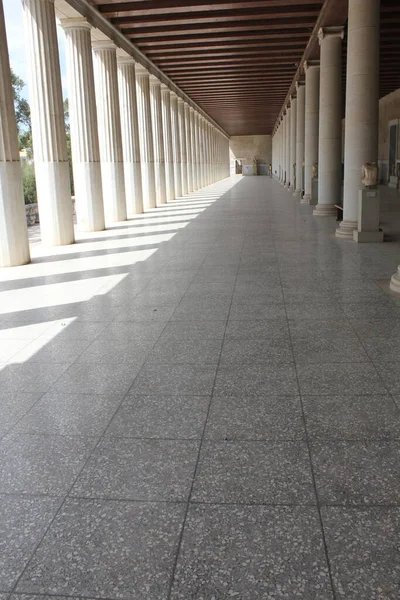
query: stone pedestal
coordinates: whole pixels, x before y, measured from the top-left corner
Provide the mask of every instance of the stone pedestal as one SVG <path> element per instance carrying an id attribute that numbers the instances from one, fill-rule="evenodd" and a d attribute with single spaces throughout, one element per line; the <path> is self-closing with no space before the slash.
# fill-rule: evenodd
<path id="1" fill-rule="evenodd" d="M 344 154 L 344 180 L 343 221 L 335 233 L 339 238 L 353 239 L 353 230 L 357 229 L 358 197 L 361 175 L 360 176 L 361 165 L 367 162 L 377 162 L 378 154 L 379 96 L 379 52 L 380 0 L 349 0 L 348 30 L 347 37 L 347 64 L 345 145 Z"/>
<path id="2" fill-rule="evenodd" d="M 399 264 L 397 272 L 392 276 L 390 284 L 390 289 L 394 292 L 396 292 L 400 294 L 400 266 Z"/>
<path id="3" fill-rule="evenodd" d="M 36 181 L 40 218 L 42 243 L 55 246 L 74 243 L 74 235 L 70 182 L 65 129 L 63 103 L 54 4 L 54 0 L 23 0 L 23 8 L 25 44 L 27 49 L 28 78 Z"/>
<path id="4" fill-rule="evenodd" d="M 124 168 L 127 213 L 130 217 L 143 212 L 143 202 L 142 179 L 137 105 L 136 86 L 135 63 L 133 59 L 129 56 L 123 56 L 117 55 L 118 77 L 118 82 L 120 106 Z"/>
<path id="5" fill-rule="evenodd" d="M 359 190 L 358 213 L 358 223 L 357 230 L 353 230 L 353 240 L 359 243 L 372 242 L 372 243 L 383 242 L 383 231 L 379 229 L 380 211 L 380 205 L 379 190 L 365 189 L 363 190 Z"/>
<path id="6" fill-rule="evenodd" d="M 102 181 L 106 224 L 111 224 L 115 222 L 126 220 L 127 216 L 124 175 L 123 156 L 121 130 L 118 87 L 118 81 L 116 55 L 116 46 L 110 41 L 94 41 L 92 44 L 94 56 L 96 101 L 98 113 L 98 119 Z"/>
<path id="7" fill-rule="evenodd" d="M 69 111 L 71 134 L 71 143 L 75 196 L 75 203 L 78 228 L 82 231 L 99 231 L 104 229 L 105 223 L 99 147 L 97 114 L 95 94 L 91 38 L 91 26 L 86 19 L 82 18 L 62 19 L 61 24 L 65 32 L 69 101 Z"/>

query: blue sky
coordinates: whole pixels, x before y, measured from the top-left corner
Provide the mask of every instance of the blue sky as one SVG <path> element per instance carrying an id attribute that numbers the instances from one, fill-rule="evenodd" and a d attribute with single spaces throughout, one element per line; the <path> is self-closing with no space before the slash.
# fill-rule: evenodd
<path id="1" fill-rule="evenodd" d="M 11 67 L 17 75 L 27 82 L 27 70 L 23 29 L 22 5 L 21 0 L 3 0 L 8 47 Z M 60 54 L 60 62 L 64 97 L 67 97 L 66 67 L 65 64 L 65 38 L 63 30 L 57 26 L 58 41 Z M 27 87 L 25 87 L 23 95 L 29 97 Z"/>

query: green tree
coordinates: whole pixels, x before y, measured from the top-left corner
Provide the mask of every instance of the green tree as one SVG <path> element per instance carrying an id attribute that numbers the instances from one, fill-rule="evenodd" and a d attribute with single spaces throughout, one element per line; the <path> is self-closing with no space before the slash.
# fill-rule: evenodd
<path id="1" fill-rule="evenodd" d="M 28 103 L 26 99 L 22 97 L 21 93 L 26 83 L 11 69 L 12 84 L 13 90 L 13 96 L 15 113 L 18 131 L 20 135 L 22 130 L 31 130 L 30 108 Z"/>

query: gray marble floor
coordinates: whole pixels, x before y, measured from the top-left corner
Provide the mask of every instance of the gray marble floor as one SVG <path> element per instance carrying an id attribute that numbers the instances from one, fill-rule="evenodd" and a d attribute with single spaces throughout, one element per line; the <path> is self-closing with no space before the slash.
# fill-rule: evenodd
<path id="1" fill-rule="evenodd" d="M 312 217 L 312 211 L 271 179 L 234 177 L 97 234 L 77 234 L 77 244 L 57 249 L 41 247 L 38 227 L 31 230 L 33 264 L 0 271 L 0 600 L 36 600 L 54 597 L 120 600 L 336 600 L 398 600 L 400 596 L 400 299 L 388 293 L 388 281 L 400 261 L 400 196 L 390 190 L 384 193 L 382 222 L 391 242 L 362 246 L 334 238 L 335 220 Z"/>

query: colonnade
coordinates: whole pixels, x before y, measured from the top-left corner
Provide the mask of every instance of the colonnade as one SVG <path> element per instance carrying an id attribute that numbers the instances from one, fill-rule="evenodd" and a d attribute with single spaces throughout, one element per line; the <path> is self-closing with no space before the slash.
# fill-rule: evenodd
<path id="1" fill-rule="evenodd" d="M 62 19 L 61 23 L 66 35 L 66 52 L 73 170 L 78 228 L 83 231 L 99 231 L 112 224 L 206 186 L 229 175 L 229 138 L 207 118 L 110 40 L 92 40 L 92 27 L 84 17 Z M 74 243 L 73 212 L 68 162 L 54 0 L 22 0 L 24 19 L 24 36 L 27 47 L 28 79 L 31 114 L 34 160 L 42 239 L 44 244 L 61 245 Z M 0 146 L 0 267 L 24 264 L 30 260 L 15 117 L 13 108 L 11 79 L 3 7 L 0 0 Z"/>

